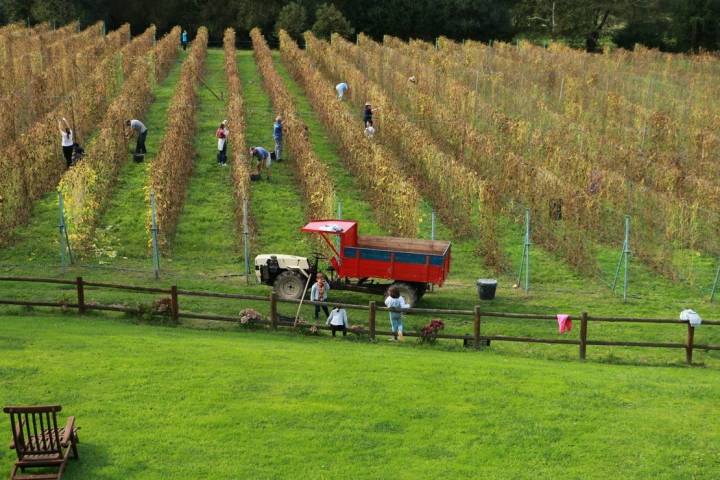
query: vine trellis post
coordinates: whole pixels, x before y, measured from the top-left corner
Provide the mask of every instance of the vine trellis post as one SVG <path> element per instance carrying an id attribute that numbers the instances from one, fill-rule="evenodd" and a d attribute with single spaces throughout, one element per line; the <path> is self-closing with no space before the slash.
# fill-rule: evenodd
<path id="1" fill-rule="evenodd" d="M 629 247 L 630 233 L 630 216 L 625 214 L 624 221 L 624 240 L 621 255 L 618 262 L 615 273 L 612 285 L 612 290 L 614 293 L 621 268 L 624 263 L 623 287 L 623 303 L 627 302 L 627 297 L 629 278 L 629 257 L 631 252 Z"/>
<path id="2" fill-rule="evenodd" d="M 60 256 L 62 271 L 64 272 L 68 265 L 74 263 L 74 261 L 67 231 L 64 212 L 64 204 L 62 194 L 59 190 L 58 193 L 58 205 L 59 209 L 58 216 L 59 241 L 60 247 Z"/>
<path id="3" fill-rule="evenodd" d="M 153 269 L 155 278 L 158 279 L 160 272 L 160 256 L 158 236 L 158 231 L 156 201 L 155 192 L 151 192 L 150 196 L 151 206 L 151 232 L 152 254 Z"/>
<path id="4" fill-rule="evenodd" d="M 516 284 L 520 285 L 524 272 L 524 281 L 523 288 L 526 294 L 529 292 L 530 280 L 530 247 L 531 243 L 530 208 L 525 208 L 525 224 L 524 241 L 522 257 Z"/>

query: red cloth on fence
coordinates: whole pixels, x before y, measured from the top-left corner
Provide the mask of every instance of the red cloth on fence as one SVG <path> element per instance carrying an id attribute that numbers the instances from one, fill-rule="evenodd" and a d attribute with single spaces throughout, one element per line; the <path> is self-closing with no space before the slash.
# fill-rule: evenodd
<path id="1" fill-rule="evenodd" d="M 557 317 L 558 325 L 559 329 L 559 333 L 563 333 L 570 332 L 572 328 L 572 321 L 569 315 L 563 314 L 558 314 Z"/>

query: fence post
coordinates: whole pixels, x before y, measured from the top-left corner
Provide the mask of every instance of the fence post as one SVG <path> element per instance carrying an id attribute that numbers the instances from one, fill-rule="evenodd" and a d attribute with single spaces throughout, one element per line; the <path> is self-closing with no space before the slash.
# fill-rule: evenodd
<path id="1" fill-rule="evenodd" d="M 475 306 L 474 309 L 473 335 L 474 337 L 474 347 L 479 349 L 480 343 L 481 316 L 480 306 Z"/>
<path id="2" fill-rule="evenodd" d="M 78 276 L 76 279 L 77 292 L 78 310 L 78 314 L 84 314 L 86 310 L 85 308 L 84 289 L 84 283 L 82 277 Z"/>
<path id="3" fill-rule="evenodd" d="M 270 317 L 272 329 L 277 329 L 278 318 L 277 311 L 277 293 L 273 290 L 270 296 Z"/>
<path id="4" fill-rule="evenodd" d="M 369 314 L 368 318 L 369 330 L 369 338 L 371 341 L 375 341 L 376 325 L 376 301 L 369 301 Z"/>
<path id="5" fill-rule="evenodd" d="M 686 363 L 691 366 L 692 363 L 693 354 L 694 334 L 694 327 L 688 321 L 687 327 L 687 331 L 686 354 Z"/>
<path id="6" fill-rule="evenodd" d="M 171 288 L 171 317 L 174 322 L 178 322 L 179 318 L 179 306 L 178 301 L 177 286 L 173 285 Z"/>
<path id="7" fill-rule="evenodd" d="M 583 312 L 581 317 L 580 336 L 579 355 L 581 360 L 586 360 L 587 338 L 587 332 L 588 314 L 587 312 Z"/>

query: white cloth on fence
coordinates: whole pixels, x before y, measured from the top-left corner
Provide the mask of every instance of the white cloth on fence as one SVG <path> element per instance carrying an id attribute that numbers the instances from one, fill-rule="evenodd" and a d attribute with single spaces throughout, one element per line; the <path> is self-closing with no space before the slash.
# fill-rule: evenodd
<path id="1" fill-rule="evenodd" d="M 695 327 L 701 325 L 702 320 L 698 313 L 691 309 L 683 309 L 680 314 L 680 320 L 687 321 L 691 326 Z"/>

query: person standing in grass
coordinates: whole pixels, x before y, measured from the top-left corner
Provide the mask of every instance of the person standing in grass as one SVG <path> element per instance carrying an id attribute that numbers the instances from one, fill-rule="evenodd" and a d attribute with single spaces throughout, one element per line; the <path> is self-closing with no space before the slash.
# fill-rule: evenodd
<path id="1" fill-rule="evenodd" d="M 275 120 L 273 127 L 273 137 L 275 144 L 275 161 L 281 161 L 282 144 L 283 136 L 282 121 L 281 116 L 278 115 Z"/>
<path id="2" fill-rule="evenodd" d="M 256 158 L 257 162 L 256 165 L 257 175 L 259 176 L 264 168 L 267 169 L 267 179 L 270 180 L 270 174 L 271 158 L 269 152 L 264 148 L 260 146 L 250 148 L 250 155 Z"/>
<path id="3" fill-rule="evenodd" d="M 349 325 L 346 310 L 341 308 L 340 306 L 335 306 L 328 317 L 326 324 L 330 326 L 333 338 L 336 336 L 336 331 L 342 331 L 344 337 L 346 336 Z"/>
<path id="4" fill-rule="evenodd" d="M 227 134 L 229 133 L 226 127 L 225 122 L 222 122 L 216 131 L 215 135 L 218 141 L 217 146 L 218 150 L 217 157 L 217 161 L 219 166 L 226 166 L 227 156 Z"/>
<path id="5" fill-rule="evenodd" d="M 367 127 L 369 125 L 373 125 L 373 117 L 374 111 L 379 110 L 379 108 L 373 109 L 370 103 L 366 102 L 364 107 L 363 118 L 364 123 L 364 127 Z"/>
<path id="6" fill-rule="evenodd" d="M 58 125 L 61 135 L 61 142 L 63 155 L 65 159 L 68 170 L 72 164 L 73 149 L 74 141 L 74 136 L 73 131 L 70 127 L 66 119 L 64 117 L 58 121 Z"/>
<path id="7" fill-rule="evenodd" d="M 335 88 L 338 96 L 338 100 L 342 101 L 344 96 L 346 92 L 348 92 L 350 87 L 347 83 L 343 82 L 337 84 Z"/>
<path id="8" fill-rule="evenodd" d="M 227 153 L 229 141 L 229 133 L 228 120 L 226 119 L 221 123 L 225 137 L 224 148 L 224 153 L 225 161 L 227 161 Z"/>
<path id="9" fill-rule="evenodd" d="M 146 139 L 148 130 L 146 126 L 140 121 L 136 119 L 126 120 L 126 125 L 137 132 L 138 135 L 136 145 L 135 154 L 146 154 L 147 152 L 145 144 Z"/>
<path id="10" fill-rule="evenodd" d="M 184 29 L 181 35 L 181 45 L 184 51 L 185 50 L 186 50 L 188 43 L 188 34 L 187 30 Z"/>
<path id="11" fill-rule="evenodd" d="M 326 302 L 330 288 L 322 273 L 317 273 L 316 278 L 316 283 L 311 288 L 310 300 L 314 302 Z M 315 305 L 315 319 L 317 320 L 319 316 L 321 306 L 326 316 L 330 315 L 327 305 Z"/>
<path id="12" fill-rule="evenodd" d="M 388 291 L 388 295 L 385 301 L 385 305 L 389 308 L 400 310 L 406 309 L 410 307 L 402 296 L 400 296 L 400 290 L 395 286 L 391 286 Z M 389 314 L 393 335 L 392 340 L 403 340 L 403 313 L 399 311 L 390 311 Z"/>

